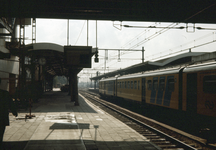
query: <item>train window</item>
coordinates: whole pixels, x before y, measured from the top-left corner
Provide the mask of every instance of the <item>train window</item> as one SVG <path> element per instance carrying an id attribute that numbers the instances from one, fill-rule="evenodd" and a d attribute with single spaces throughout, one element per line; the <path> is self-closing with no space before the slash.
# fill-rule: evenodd
<path id="1" fill-rule="evenodd" d="M 158 89 L 158 80 L 153 80 L 153 89 L 156 90 Z"/>
<path id="2" fill-rule="evenodd" d="M 137 81 L 134 81 L 134 89 L 137 89 Z"/>
<path id="3" fill-rule="evenodd" d="M 138 91 L 140 88 L 140 81 L 138 81 Z"/>
<path id="4" fill-rule="evenodd" d="M 133 81 L 131 81 L 131 89 L 133 89 Z"/>
<path id="5" fill-rule="evenodd" d="M 160 91 L 164 91 L 165 87 L 165 79 L 160 79 L 159 84 L 159 89 Z"/>
<path id="6" fill-rule="evenodd" d="M 174 91 L 174 86 L 175 88 L 174 83 L 174 79 L 172 78 L 170 79 L 168 79 L 168 90 L 170 91 Z"/>
<path id="7" fill-rule="evenodd" d="M 152 81 L 150 80 L 147 81 L 147 86 L 148 90 L 151 90 L 152 88 Z"/>
<path id="8" fill-rule="evenodd" d="M 206 93 L 216 93 L 216 75 L 210 75 L 208 76 L 204 76 L 203 81 L 203 91 Z"/>
<path id="9" fill-rule="evenodd" d="M 130 81 L 128 81 L 127 85 L 128 83 L 128 90 L 130 87 Z"/>

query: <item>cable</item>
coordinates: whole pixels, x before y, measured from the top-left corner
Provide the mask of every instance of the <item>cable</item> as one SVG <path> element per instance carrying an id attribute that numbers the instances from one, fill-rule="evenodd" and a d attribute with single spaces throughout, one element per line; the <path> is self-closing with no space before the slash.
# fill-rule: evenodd
<path id="1" fill-rule="evenodd" d="M 216 5 L 216 3 L 213 4 L 203 9 L 191 16 L 185 19 L 184 22 L 185 22 L 197 15 L 208 9 L 213 6 Z"/>
<path id="2" fill-rule="evenodd" d="M 140 33 L 133 38 L 129 41 L 125 43 L 122 47 L 122 48 L 126 47 L 126 45 L 130 44 L 136 40 L 144 34 L 145 34 L 152 29 L 146 30 L 146 29 Z M 156 23 L 152 24 L 153 25 Z M 160 23 L 159 22 L 159 24 L 160 24 Z M 151 25 L 150 24 L 150 26 L 151 26 Z"/>
<path id="3" fill-rule="evenodd" d="M 83 30 L 84 26 L 86 22 L 86 19 L 83 25 L 80 33 L 77 40 L 74 45 L 76 45 L 76 44 L 78 41 Z"/>
<path id="4" fill-rule="evenodd" d="M 214 31 L 213 33 L 209 33 L 203 36 L 191 41 L 179 46 L 177 46 L 168 50 L 166 50 L 162 52 L 160 52 L 160 54 L 163 53 L 169 53 L 170 51 L 174 51 L 175 49 L 183 47 L 192 43 L 196 41 L 202 40 L 206 38 L 211 36 L 212 34 L 214 37 Z M 146 58 L 150 58 L 149 57 L 151 58 L 158 55 L 159 54 L 152 54 L 154 55 L 146 56 Z M 175 53 L 176 53 L 190 49 L 188 48 L 184 49 L 186 50 L 175 51 Z M 196 48 L 201 46 L 195 46 L 193 47 L 189 47 L 192 48 Z M 208 42 L 208 44 L 215 42 L 214 41 L 214 40 L 213 38 L 213 42 Z M 158 58 L 165 57 L 163 56 L 159 57 L 156 58 Z M 205 45 L 207 45 L 206 43 Z M 171 52 L 170 54 L 172 54 Z M 153 59 L 155 59 L 154 57 Z"/>
<path id="5" fill-rule="evenodd" d="M 155 33 L 147 38 L 146 38 L 140 42 L 133 46 L 128 49 L 133 49 L 141 45 L 142 44 L 143 44 L 151 40 L 165 32 L 171 29 L 169 28 L 171 27 L 173 27 L 179 24 L 177 23 L 173 23 L 171 24 L 165 28 L 161 29 L 160 31 Z"/>
<path id="6" fill-rule="evenodd" d="M 140 42 L 129 48 L 130 49 L 134 49 L 142 44 L 143 44 L 155 38 L 165 32 L 169 30 L 171 26 L 172 27 L 176 26 L 180 23 L 173 23 L 164 28 L 160 30 L 160 31 L 153 34 L 146 38 Z M 132 53 L 134 52 L 121 52 L 121 55 Z M 119 55 L 113 55 L 115 56 L 111 56 L 113 57 L 117 57 Z"/>

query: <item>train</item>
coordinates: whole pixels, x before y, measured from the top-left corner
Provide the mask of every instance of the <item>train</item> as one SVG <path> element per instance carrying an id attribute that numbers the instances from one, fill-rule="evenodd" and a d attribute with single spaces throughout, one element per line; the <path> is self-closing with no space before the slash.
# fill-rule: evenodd
<path id="1" fill-rule="evenodd" d="M 199 63 L 182 66 L 171 67 L 167 68 L 150 71 L 147 71 L 140 73 L 128 75 L 118 76 L 101 79 L 99 82 L 99 94 L 104 97 L 109 97 L 120 98 L 128 101 L 134 101 L 134 102 L 149 106 L 154 106 L 158 108 L 173 110 L 184 112 L 188 114 L 194 114 L 211 117 L 216 117 L 216 61 L 213 62 Z"/>

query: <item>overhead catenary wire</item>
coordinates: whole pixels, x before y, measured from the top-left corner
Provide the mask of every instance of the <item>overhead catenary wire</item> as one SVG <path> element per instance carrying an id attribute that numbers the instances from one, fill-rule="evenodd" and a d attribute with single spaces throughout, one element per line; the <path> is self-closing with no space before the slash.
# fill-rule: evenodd
<path id="1" fill-rule="evenodd" d="M 168 54 L 160 57 L 154 58 L 152 59 L 157 59 L 168 56 L 169 55 L 173 55 L 177 52 L 173 52 L 176 49 L 179 48 L 181 49 L 178 51 L 180 53 L 186 51 L 188 51 L 189 48 L 196 48 L 213 43 L 214 41 L 207 42 L 197 45 L 199 44 L 186 48 L 182 48 L 180 47 L 186 45 L 191 44 L 203 39 L 203 38 L 208 37 L 209 37 L 209 34 L 191 41 L 186 43 L 183 45 L 177 46 L 171 49 L 170 49 L 166 51 L 170 53 Z M 143 40 L 131 46 L 129 49 L 134 49 L 139 46 L 157 37 L 163 33 L 170 30 L 171 28 L 176 26 L 180 24 L 178 23 L 173 23 L 167 26 L 167 27 L 162 29 L 147 37 Z M 136 36 L 135 37 L 135 38 L 131 40 L 127 43 L 126 43 L 120 48 L 124 49 L 122 48 L 128 45 L 131 45 L 131 43 L 136 41 L 139 37 L 143 36 L 143 34 L 147 33 L 146 29 L 145 31 L 143 31 Z M 134 53 L 133 51 L 124 51 L 126 52 L 122 52 L 121 55 L 127 54 Z M 196 27 L 197 30 L 207 30 L 212 28 L 206 28 Z M 112 58 L 117 56 L 119 55 L 111 56 L 113 55 L 109 55 L 109 61 L 113 60 L 115 58 Z M 112 63 L 113 64 L 111 64 L 107 66 L 111 66 L 114 64 Z M 98 65 L 100 66 L 104 65 L 102 64 Z M 115 64 L 117 63 L 115 62 L 113 63 Z M 171 54 L 170 51 L 172 51 L 172 52 Z M 95 67 L 98 68 L 98 67 L 99 66 Z M 160 52 L 163 53 L 165 52 Z M 153 27 L 152 29 L 154 29 Z M 212 30 L 214 30 L 213 28 Z M 149 57 L 148 55 L 147 57 Z"/>
<path id="2" fill-rule="evenodd" d="M 149 59 L 153 60 L 165 57 L 169 55 L 174 55 L 172 54 L 178 53 L 189 50 L 190 49 L 198 48 L 199 47 L 213 43 L 216 41 L 215 39 L 215 35 L 216 33 L 214 32 L 210 33 L 207 33 L 209 34 L 203 35 L 203 36 L 196 39 L 188 42 L 184 44 L 174 47 L 168 50 L 163 51 L 159 53 L 147 56 L 146 55 L 146 59 L 151 60 Z M 186 48 L 182 49 L 182 47 L 192 44 L 195 42 L 202 40 L 206 38 L 211 37 L 212 35 L 213 37 L 212 41 L 209 41 L 198 45 L 190 46 Z M 169 53 L 166 55 L 155 57 L 155 56 L 163 54 L 167 54 L 165 53 Z M 125 53 L 126 54 L 134 53 L 133 51 L 129 51 L 131 52 Z M 180 48 L 180 50 L 176 50 L 175 52 L 175 49 L 177 49 Z M 173 53 L 170 53 L 171 52 Z"/>
<path id="3" fill-rule="evenodd" d="M 129 41 L 125 43 L 122 47 L 122 48 L 126 47 L 126 46 L 131 44 L 131 43 L 135 41 L 139 38 L 144 34 L 145 34 L 151 30 L 152 29 L 145 29 L 145 30 L 141 32 Z M 153 26 L 152 25 L 156 24 L 157 27 L 157 23 L 155 23 L 149 26 Z M 159 22 L 158 24 L 160 24 Z"/>
<path id="4" fill-rule="evenodd" d="M 160 31 L 156 32 L 143 40 L 140 42 L 129 48 L 130 49 L 136 48 L 137 47 L 155 38 L 165 32 L 169 30 L 170 30 L 171 27 L 174 27 L 178 25 L 180 23 L 173 23 L 171 24 L 166 27 L 161 29 Z"/>
<path id="5" fill-rule="evenodd" d="M 194 40 L 190 41 L 186 43 L 175 47 L 168 50 L 166 50 L 162 52 L 159 53 L 169 53 L 170 55 L 173 54 L 178 53 L 189 50 L 189 49 L 193 49 L 206 45 L 216 42 L 215 41 L 214 37 L 215 33 L 216 32 L 211 32 L 213 33 L 209 33 L 205 35 Z M 190 46 L 186 48 L 182 49 L 183 46 L 188 46 L 186 45 L 193 44 L 195 42 L 202 40 L 206 38 L 210 37 L 213 36 L 213 39 L 212 40 L 198 45 Z M 157 59 L 168 56 L 166 55 L 165 55 L 158 57 L 152 58 L 158 54 L 153 54 L 155 55 L 146 56 L 146 58 L 150 58 L 149 57 L 153 60 Z M 176 51 L 174 50 L 177 49 L 180 48 L 180 50 Z M 173 51 L 172 52 L 172 53 L 169 52 Z"/>
<path id="6" fill-rule="evenodd" d="M 173 23 L 169 25 L 164 29 L 164 28 L 157 32 L 152 35 L 151 35 L 143 40 L 145 44 L 146 41 L 147 42 L 156 37 L 169 30 L 170 27 L 173 27 L 179 24 L 177 23 Z M 129 51 L 136 48 L 137 46 L 138 48 L 137 43 L 136 45 L 129 48 L 128 51 Z M 140 32 L 134 39 L 138 37 L 140 36 L 138 35 L 142 36 L 142 35 Z M 121 55 L 127 54 L 127 52 L 121 52 Z M 119 55 L 117 55 L 111 55 L 108 57 L 115 57 Z M 103 65 L 104 64 L 99 64 L 98 67 Z M 145 31 L 144 33 L 146 33 Z M 109 60 L 108 62 L 110 62 Z"/>
<path id="7" fill-rule="evenodd" d="M 83 30 L 86 23 L 86 19 L 85 22 L 83 24 L 82 28 L 78 37 L 74 45 L 76 45 L 78 41 Z"/>
<path id="8" fill-rule="evenodd" d="M 165 32 L 167 31 L 172 27 L 174 27 L 178 25 L 180 23 L 171 23 L 173 24 L 169 24 L 167 27 L 163 27 L 160 31 L 156 32 L 143 40 L 140 42 L 134 45 L 127 49 L 130 49 L 127 51 L 129 51 L 131 52 L 121 52 L 120 55 L 122 55 L 132 53 L 132 51 L 129 50 L 131 50 L 136 48 L 141 45 L 147 42 L 148 42 L 153 39 Z M 119 55 L 113 55 L 110 57 L 116 57 Z M 138 35 L 140 35 L 139 33 Z"/>

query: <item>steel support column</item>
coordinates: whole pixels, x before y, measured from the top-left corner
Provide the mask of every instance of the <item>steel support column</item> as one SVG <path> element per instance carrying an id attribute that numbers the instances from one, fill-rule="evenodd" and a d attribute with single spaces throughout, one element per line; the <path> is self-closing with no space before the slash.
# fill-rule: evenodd
<path id="1" fill-rule="evenodd" d="M 70 69 L 69 73 L 70 72 L 69 76 L 70 80 L 70 84 L 71 96 L 71 101 L 72 103 L 73 101 L 75 106 L 79 106 L 78 95 L 78 82 L 77 77 L 78 71 L 73 69 Z"/>
<path id="2" fill-rule="evenodd" d="M 94 88 L 96 91 L 96 82 L 98 81 L 94 80 Z"/>

